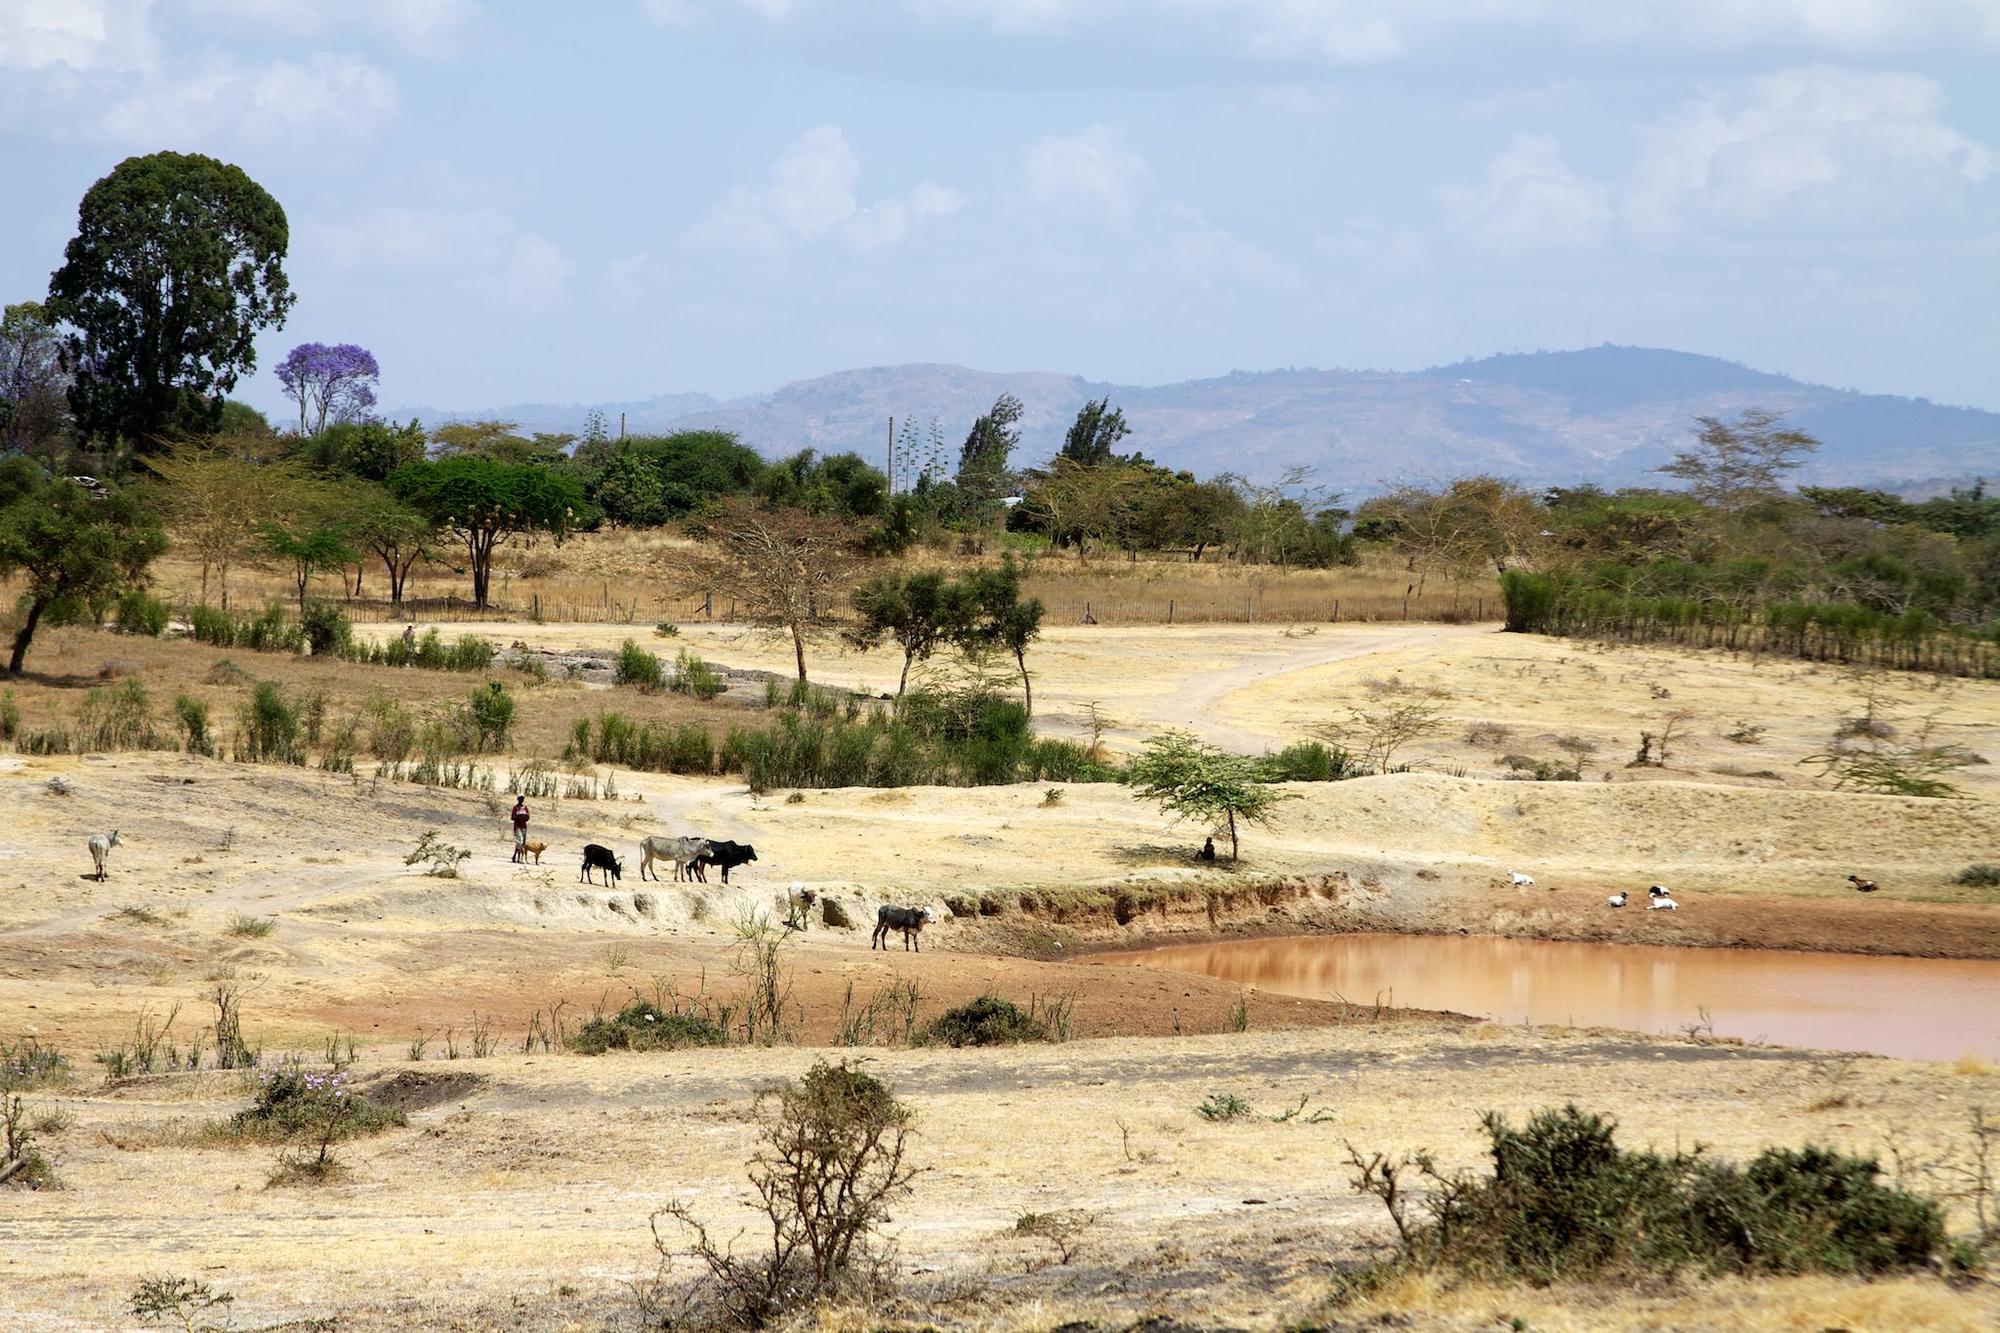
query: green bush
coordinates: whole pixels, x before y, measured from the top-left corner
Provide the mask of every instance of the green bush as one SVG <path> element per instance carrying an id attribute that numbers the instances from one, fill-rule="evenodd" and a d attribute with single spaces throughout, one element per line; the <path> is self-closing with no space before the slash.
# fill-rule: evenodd
<path id="1" fill-rule="evenodd" d="M 0 741 L 12 741 L 20 731 L 22 719 L 20 708 L 11 691 L 0 691 Z"/>
<path id="2" fill-rule="evenodd" d="M 628 639 L 621 644 L 614 666 L 614 680 L 617 685 L 633 685 L 642 693 L 653 693 L 666 685 L 664 669 L 658 656 L 640 647 L 635 641 Z"/>
<path id="3" fill-rule="evenodd" d="M 1830 1273 L 1869 1276 L 1927 1265 L 1945 1246 L 1942 1210 L 1935 1202 L 1880 1184 L 1877 1162 L 1823 1148 L 1767 1149 L 1743 1169 L 1693 1152 L 1667 1155 L 1623 1150 L 1614 1142 L 1615 1122 L 1571 1107 L 1537 1113 L 1518 1131 L 1495 1112 L 1481 1118 L 1491 1143 L 1492 1175 L 1443 1175 L 1426 1154 L 1402 1163 L 1349 1151 L 1359 1187 L 1385 1201 L 1403 1239 L 1404 1261 L 1492 1280 L 1558 1281 L 1668 1276 L 1687 1269 L 1710 1275 Z M 1410 1186 L 1398 1173 L 1413 1165 L 1422 1179 L 1430 1221 L 1411 1215 Z"/>
<path id="4" fill-rule="evenodd" d="M 719 674 L 696 654 L 684 648 L 677 654 L 672 689 L 677 692 L 689 694 L 704 700 L 712 699 L 722 692 L 724 684 Z"/>
<path id="5" fill-rule="evenodd" d="M 273 601 L 255 617 L 239 620 L 236 630 L 236 644 L 257 651 L 299 651 L 304 643 L 304 634 L 298 626 L 288 622 L 282 604 Z"/>
<path id="6" fill-rule="evenodd" d="M 243 761 L 284 763 L 302 765 L 307 761 L 302 736 L 301 710 L 274 682 L 262 681 L 255 686 L 251 698 L 242 707 L 235 758 Z"/>
<path id="7" fill-rule="evenodd" d="M 214 741 L 209 729 L 209 711 L 206 702 L 183 693 L 174 700 L 174 711 L 183 733 L 183 749 L 190 754 L 212 756 L 215 752 Z"/>
<path id="8" fill-rule="evenodd" d="M 98 686 L 87 690 L 74 733 L 74 743 L 80 751 L 113 751 L 161 748 L 161 737 L 154 727 L 148 694 L 137 678 L 129 677 L 115 685 Z"/>
<path id="9" fill-rule="evenodd" d="M 402 1111 L 375 1103 L 349 1087 L 345 1071 L 309 1071 L 295 1068 L 268 1071 L 260 1077 L 252 1106 L 234 1115 L 229 1126 L 238 1136 L 257 1140 L 285 1140 L 320 1132 L 331 1116 L 335 1140 L 370 1135 L 408 1123 Z"/>
<path id="10" fill-rule="evenodd" d="M 1321 782 L 1341 780 L 1361 775 L 1363 769 L 1345 750 L 1315 741 L 1308 741 L 1287 746 L 1276 754 L 1267 756 L 1261 762 L 1261 775 L 1265 781 Z"/>
<path id="11" fill-rule="evenodd" d="M 483 752 L 490 749 L 496 752 L 502 748 L 514 722 L 516 702 L 501 681 L 488 681 L 485 688 L 471 691 L 467 703 L 467 714 L 476 737 L 475 752 Z"/>
<path id="12" fill-rule="evenodd" d="M 226 648 L 236 646 L 236 620 L 226 611 L 204 604 L 193 607 L 189 614 L 192 636 L 198 641 Z"/>
<path id="13" fill-rule="evenodd" d="M 705 1015 L 687 1010 L 669 1010 L 635 996 L 632 1002 L 611 1017 L 595 1016 L 568 1037 L 569 1049 L 579 1054 L 600 1055 L 610 1050 L 651 1051 L 726 1044 L 726 1035 L 718 1024 Z"/>
<path id="14" fill-rule="evenodd" d="M 2000 887 L 2000 865 L 1985 863 L 1976 863 L 1965 868 L 1952 878 L 1954 884 L 1971 887 Z"/>
<path id="15" fill-rule="evenodd" d="M 171 622 L 171 605 L 163 599 L 153 596 L 142 589 L 133 588 L 126 591 L 119 600 L 116 613 L 116 628 L 121 632 L 157 638 L 165 632 Z"/>
<path id="16" fill-rule="evenodd" d="M 320 599 L 306 604 L 301 614 L 299 625 L 300 633 L 314 656 L 347 655 L 353 642 L 352 627 L 347 616 L 334 604 Z"/>
<path id="17" fill-rule="evenodd" d="M 1006 999 L 988 994 L 945 1012 L 921 1030 L 917 1039 L 919 1043 L 957 1047 L 1005 1045 L 1052 1040 L 1050 1028 L 1039 1016 Z"/>

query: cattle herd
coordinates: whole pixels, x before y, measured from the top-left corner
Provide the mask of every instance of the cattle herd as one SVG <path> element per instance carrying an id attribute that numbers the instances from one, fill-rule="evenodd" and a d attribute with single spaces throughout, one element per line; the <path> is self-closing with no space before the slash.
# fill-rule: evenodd
<path id="1" fill-rule="evenodd" d="M 721 869 L 723 883 L 727 884 L 730 869 L 758 860 L 754 846 L 730 840 L 650 835 L 641 840 L 641 878 L 662 879 L 655 862 L 671 863 L 676 881 L 706 882 L 706 870 L 712 866 Z M 620 882 L 624 864 L 611 848 L 591 842 L 583 847 L 579 881 L 597 883 L 596 873 L 602 871 L 607 888 Z M 518 845 L 514 859 L 522 860 L 522 850 Z"/>

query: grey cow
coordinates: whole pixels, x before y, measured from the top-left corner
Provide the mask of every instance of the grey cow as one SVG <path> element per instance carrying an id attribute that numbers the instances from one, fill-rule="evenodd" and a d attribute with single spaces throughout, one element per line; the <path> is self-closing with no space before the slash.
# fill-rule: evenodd
<path id="1" fill-rule="evenodd" d="M 871 937 L 871 950 L 877 947 L 885 949 L 888 932 L 893 929 L 902 931 L 906 951 L 922 951 L 918 937 L 925 926 L 938 920 L 935 913 L 930 907 L 915 908 L 884 905 L 878 910 L 878 920 Z"/>

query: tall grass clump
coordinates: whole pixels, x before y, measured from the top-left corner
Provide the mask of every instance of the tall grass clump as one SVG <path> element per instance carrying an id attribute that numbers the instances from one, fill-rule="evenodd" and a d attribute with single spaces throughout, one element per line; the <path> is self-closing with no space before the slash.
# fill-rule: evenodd
<path id="1" fill-rule="evenodd" d="M 444 671 L 481 672 L 489 669 L 496 655 L 493 645 L 481 636 L 466 633 L 448 643 L 434 626 L 420 636 L 398 637 L 382 642 L 350 639 L 339 651 L 344 658 L 362 664 Z"/>
<path id="2" fill-rule="evenodd" d="M 114 685 L 96 686 L 87 691 L 73 736 L 74 747 L 83 752 L 103 752 L 162 748 L 162 737 L 153 724 L 149 694 L 135 677 L 129 677 Z"/>
<path id="3" fill-rule="evenodd" d="M 165 632 L 171 622 L 171 608 L 167 600 L 151 595 L 141 588 L 128 589 L 120 598 L 115 613 L 115 627 L 123 633 L 157 638 Z"/>
<path id="4" fill-rule="evenodd" d="M 1261 775 L 1264 781 L 1318 782 L 1335 781 L 1362 775 L 1368 769 L 1344 749 L 1317 741 L 1308 741 L 1290 745 L 1260 761 Z"/>
<path id="5" fill-rule="evenodd" d="M 214 740 L 210 730 L 209 711 L 206 701 L 182 693 L 174 700 L 174 712 L 182 732 L 182 747 L 187 753 L 212 757 L 215 753 Z"/>
<path id="6" fill-rule="evenodd" d="M 274 681 L 260 681 L 241 708 L 235 756 L 238 761 L 279 763 L 303 765 L 307 757 L 302 710 Z"/>
<path id="7" fill-rule="evenodd" d="M 918 1044 L 972 1047 L 1019 1044 L 1026 1042 L 1057 1042 L 1069 1039 L 1074 1006 L 1067 996 L 1045 1002 L 1034 996 L 1026 1009 L 1003 997 L 987 994 L 944 1012 L 916 1033 Z"/>
<path id="8" fill-rule="evenodd" d="M 615 764 L 643 771 L 704 775 L 714 771 L 715 748 L 708 730 L 698 724 L 670 724 L 638 722 L 619 712 L 602 710 L 595 719 L 576 719 L 563 756 L 566 761 Z"/>

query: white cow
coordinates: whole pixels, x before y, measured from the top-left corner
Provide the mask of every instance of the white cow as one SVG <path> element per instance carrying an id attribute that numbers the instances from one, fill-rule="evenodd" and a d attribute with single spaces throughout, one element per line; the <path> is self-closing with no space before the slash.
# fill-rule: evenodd
<path id="1" fill-rule="evenodd" d="M 645 879 L 657 858 L 672 862 L 676 881 L 691 878 L 687 873 L 690 866 L 701 858 L 710 846 L 708 839 L 693 837 L 669 838 L 654 835 L 641 839 L 640 846 L 642 854 L 641 879 Z M 661 878 L 655 870 L 652 877 L 656 880 Z"/>

